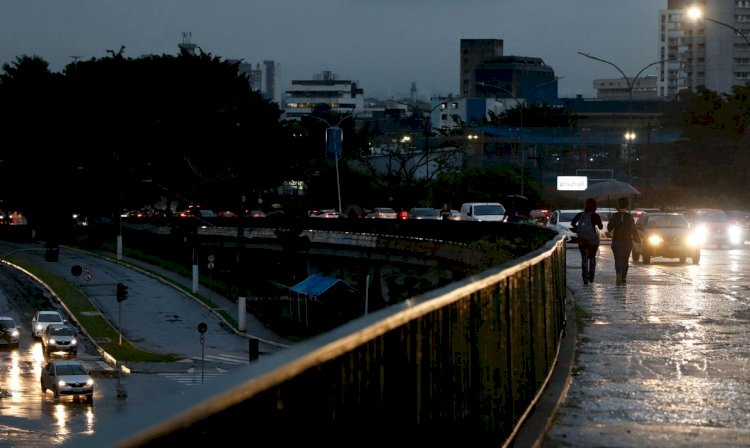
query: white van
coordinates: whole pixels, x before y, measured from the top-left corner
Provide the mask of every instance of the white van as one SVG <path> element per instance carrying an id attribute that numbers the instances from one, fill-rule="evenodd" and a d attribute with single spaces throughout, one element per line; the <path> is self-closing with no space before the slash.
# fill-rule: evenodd
<path id="1" fill-rule="evenodd" d="M 467 216 L 469 220 L 478 221 L 503 221 L 506 210 L 502 204 L 498 202 L 471 202 L 462 204 L 460 212 L 463 215 Z"/>

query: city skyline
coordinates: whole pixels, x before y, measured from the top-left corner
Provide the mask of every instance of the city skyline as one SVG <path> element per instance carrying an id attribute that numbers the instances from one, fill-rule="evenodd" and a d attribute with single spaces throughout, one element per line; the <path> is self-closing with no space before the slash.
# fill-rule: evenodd
<path id="1" fill-rule="evenodd" d="M 459 93 L 460 39 L 503 39 L 505 55 L 539 57 L 559 76 L 559 96 L 594 98 L 593 79 L 622 77 L 613 67 L 582 57 L 579 50 L 613 62 L 630 77 L 658 58 L 658 12 L 666 7 L 666 1 L 636 0 L 621 2 L 606 0 L 577 0 L 565 3 L 540 0 L 411 0 L 407 2 L 392 0 L 258 0 L 254 2 L 226 1 L 218 5 L 189 0 L 169 0 L 152 3 L 69 1 L 40 0 L 35 2 L 6 2 L 0 21 L 0 38 L 5 43 L 0 50 L 0 63 L 11 63 L 21 56 L 39 56 L 50 64 L 50 71 L 61 72 L 72 61 L 106 57 L 124 46 L 123 56 L 134 59 L 144 55 L 176 55 L 186 32 L 201 51 L 226 60 L 237 59 L 254 65 L 268 59 L 281 65 L 281 90 L 289 90 L 292 80 L 308 79 L 325 70 L 335 73 L 338 79 L 356 81 L 368 97 L 408 98 L 412 83 L 416 83 L 419 98 Z M 641 76 L 657 74 L 655 66 Z"/>

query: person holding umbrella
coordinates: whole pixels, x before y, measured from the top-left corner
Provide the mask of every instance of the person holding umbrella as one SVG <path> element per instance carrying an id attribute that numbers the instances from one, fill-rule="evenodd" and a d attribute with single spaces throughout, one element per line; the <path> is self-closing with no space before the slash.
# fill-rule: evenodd
<path id="1" fill-rule="evenodd" d="M 607 225 L 607 229 L 612 235 L 611 248 L 613 252 L 615 261 L 616 281 L 616 285 L 625 285 L 629 266 L 629 259 L 633 246 L 633 242 L 640 242 L 640 237 L 635 225 L 635 221 L 631 214 L 628 212 L 629 202 L 627 198 L 623 197 L 618 199 L 617 204 L 617 212 L 611 216 Z"/>
<path id="2" fill-rule="evenodd" d="M 571 222 L 571 230 L 577 234 L 577 240 L 579 249 L 581 256 L 582 277 L 584 286 L 594 282 L 596 268 L 596 255 L 599 249 L 600 242 L 599 231 L 603 229 L 603 223 L 600 215 L 596 213 L 597 203 L 594 198 L 587 198 L 584 204 L 584 210 L 574 216 Z"/>

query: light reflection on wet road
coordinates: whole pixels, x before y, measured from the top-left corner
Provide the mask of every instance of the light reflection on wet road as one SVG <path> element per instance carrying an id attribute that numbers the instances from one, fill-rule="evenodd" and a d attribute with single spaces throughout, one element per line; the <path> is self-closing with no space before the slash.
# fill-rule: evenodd
<path id="1" fill-rule="evenodd" d="M 602 246 L 598 262 L 596 283 L 585 287 L 580 280 L 580 256 L 574 247 L 569 246 L 568 257 L 568 285 L 573 291 L 577 307 L 584 311 L 586 317 L 579 320 L 576 361 L 567 397 L 544 442 L 544 447 L 750 446 L 750 293 L 750 249 L 703 249 L 700 265 L 681 264 L 676 260 L 656 258 L 649 265 L 631 262 L 627 286 L 615 286 L 614 265 L 610 246 Z"/>

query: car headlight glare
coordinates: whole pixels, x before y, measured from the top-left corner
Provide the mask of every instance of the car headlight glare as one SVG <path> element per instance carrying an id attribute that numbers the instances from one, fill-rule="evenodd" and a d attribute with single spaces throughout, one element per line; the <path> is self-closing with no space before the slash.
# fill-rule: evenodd
<path id="1" fill-rule="evenodd" d="M 686 240 L 686 244 L 691 247 L 697 247 L 701 245 L 704 239 L 698 232 L 692 232 L 687 236 Z"/>
<path id="2" fill-rule="evenodd" d="M 648 244 L 652 245 L 653 246 L 658 246 L 662 244 L 664 240 L 663 239 L 660 235 L 650 235 L 647 239 Z"/>
<path id="3" fill-rule="evenodd" d="M 742 242 L 742 232 L 740 227 L 735 225 L 728 226 L 727 232 L 730 243 L 734 244 L 738 244 Z"/>

